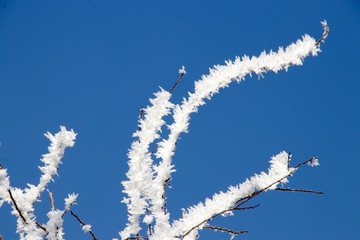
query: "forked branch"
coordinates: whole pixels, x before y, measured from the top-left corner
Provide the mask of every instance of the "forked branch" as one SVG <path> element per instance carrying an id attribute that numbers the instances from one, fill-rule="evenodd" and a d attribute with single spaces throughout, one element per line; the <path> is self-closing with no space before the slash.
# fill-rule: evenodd
<path id="1" fill-rule="evenodd" d="M 254 193 L 247 197 L 238 200 L 236 205 L 235 206 L 228 209 L 215 214 L 209 218 L 206 219 L 201 222 L 195 226 L 193 227 L 188 231 L 180 238 L 181 240 L 185 238 L 189 233 L 198 228 L 207 222 L 220 215 L 231 212 L 235 210 L 239 210 L 252 209 L 256 208 L 259 205 L 252 207 L 248 207 L 240 208 L 240 206 L 244 204 L 259 194 L 268 190 L 273 186 L 279 183 L 283 180 L 290 176 L 301 166 L 305 164 L 310 163 L 314 161 L 317 161 L 317 157 L 312 158 L 300 163 L 293 168 L 295 169 L 285 176 L 272 183 L 266 187 L 260 190 L 254 192 Z M 311 191 L 314 192 L 316 191 Z"/>

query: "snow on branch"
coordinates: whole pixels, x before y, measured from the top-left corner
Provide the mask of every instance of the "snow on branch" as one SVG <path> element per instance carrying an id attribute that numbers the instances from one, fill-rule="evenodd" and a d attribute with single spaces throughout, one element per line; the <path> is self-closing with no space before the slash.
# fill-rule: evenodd
<path id="1" fill-rule="evenodd" d="M 180 219 L 170 221 L 170 214 L 166 207 L 166 199 L 165 190 L 171 179 L 171 175 L 175 170 L 172 160 L 180 134 L 188 131 L 191 114 L 197 112 L 199 107 L 205 104 L 205 99 L 210 100 L 213 95 L 229 85 L 232 81 L 241 82 L 248 75 L 256 74 L 260 76 L 269 71 L 277 72 L 295 65 L 302 65 L 304 58 L 310 55 L 315 56 L 320 52 L 320 43 L 327 37 L 329 30 L 327 22 L 322 21 L 324 32 L 318 42 L 307 34 L 284 49 L 280 47 L 277 52 L 263 52 L 257 57 L 236 57 L 234 61 L 226 61 L 224 65 L 215 65 L 208 75 L 203 75 L 200 80 L 195 82 L 195 90 L 179 104 L 174 105 L 170 100 L 173 91 L 186 72 L 184 65 L 179 71 L 180 76 L 171 89 L 167 91 L 161 88 L 150 101 L 151 105 L 141 109 L 138 129 L 132 136 L 137 138 L 132 144 L 128 154 L 128 160 L 129 169 L 126 174 L 127 180 L 122 182 L 125 196 L 122 201 L 127 205 L 128 213 L 128 222 L 125 228 L 119 233 L 122 240 L 138 239 L 163 240 L 185 239 L 198 239 L 198 231 L 205 228 L 229 233 L 233 236 L 239 234 L 248 232 L 246 230 L 236 231 L 221 227 L 209 225 L 209 221 L 215 217 L 232 215 L 234 211 L 253 209 L 259 206 L 242 206 L 253 198 L 268 190 L 322 194 L 322 192 L 310 190 L 276 188 L 280 183 L 285 184 L 297 169 L 304 164 L 315 166 L 319 165 L 317 157 L 307 160 L 293 167 L 289 167 L 291 155 L 286 152 L 282 152 L 271 158 L 268 171 L 257 174 L 238 185 L 229 187 L 227 191 L 217 193 L 198 204 L 187 208 Z M 47 223 L 43 225 L 36 221 L 36 217 L 34 213 L 34 203 L 40 199 L 41 194 L 55 175 L 64 154 L 65 148 L 73 146 L 77 134 L 61 126 L 60 132 L 54 135 L 48 133 L 44 134 L 51 142 L 48 153 L 42 156 L 43 166 L 39 167 L 42 173 L 38 185 L 28 184 L 27 188 L 23 189 L 11 187 L 7 170 L 0 165 L 0 207 L 5 202 L 12 206 L 12 214 L 17 217 L 17 232 L 20 236 L 20 240 L 39 240 L 45 237 L 49 240 L 62 240 L 64 235 L 63 226 L 63 216 L 69 211 L 80 223 L 84 232 L 88 233 L 96 240 L 90 224 L 86 224 L 70 209 L 75 203 L 78 195 L 73 193 L 66 198 L 64 210 L 55 209 L 54 200 L 51 192 L 49 191 L 52 206 L 47 215 L 49 219 Z M 168 137 L 161 137 L 161 127 L 167 124 L 163 118 L 171 113 L 173 121 L 167 125 L 169 132 Z M 140 232 L 144 223 L 148 229 L 148 237 L 140 236 Z M 157 147 L 153 151 L 149 151 L 150 145 L 156 143 Z M 152 158 L 153 152 L 158 160 L 155 162 Z"/>
<path id="2" fill-rule="evenodd" d="M 58 229 L 57 233 L 58 239 L 61 239 L 62 234 L 61 229 L 59 231 L 59 226 L 63 224 L 59 218 L 60 210 L 51 210 L 48 214 L 50 221 L 47 225 L 49 230 L 37 222 L 34 213 L 34 203 L 39 199 L 41 194 L 45 189 L 47 185 L 52 179 L 53 175 L 57 174 L 58 165 L 60 164 L 66 147 L 73 147 L 76 135 L 72 130 L 67 132 L 66 128 L 61 126 L 61 131 L 54 135 L 47 133 L 45 135 L 51 142 L 51 143 L 48 149 L 50 153 L 44 154 L 41 160 L 45 166 L 39 167 L 43 174 L 41 175 L 39 184 L 37 186 L 30 184 L 24 190 L 10 186 L 9 178 L 5 169 L 0 168 L 0 194 L 1 202 L 5 201 L 11 205 L 13 209 L 12 214 L 17 217 L 17 231 L 20 235 L 20 239 L 33 240 L 43 239 L 43 234 L 47 235 L 52 232 L 50 226 L 54 226 Z M 54 239 L 49 235 L 49 239 Z"/>
<path id="3" fill-rule="evenodd" d="M 139 225 L 139 217 L 144 214 L 148 205 L 147 200 L 154 198 L 154 194 L 152 190 L 152 186 L 153 172 L 152 168 L 153 162 L 149 149 L 149 145 L 156 139 L 160 137 L 159 133 L 165 122 L 162 118 L 170 113 L 170 110 L 174 105 L 169 101 L 171 94 L 161 88 L 159 92 L 155 93 L 155 98 L 150 100 L 152 106 L 144 109 L 144 117 L 142 113 L 139 122 L 139 130 L 132 135 L 139 138 L 133 142 L 128 154 L 129 160 L 128 162 L 129 170 L 126 175 L 129 180 L 123 182 L 124 190 L 123 192 L 129 196 L 123 199 L 123 202 L 127 204 L 129 214 L 128 218 L 129 222 L 127 226 L 122 233 L 123 236 L 130 236 L 131 233 L 137 233 L 141 229 Z"/>
<path id="4" fill-rule="evenodd" d="M 165 192 L 165 185 L 171 178 L 171 173 L 175 171 L 172 161 L 178 138 L 181 133 L 187 133 L 191 114 L 198 111 L 198 107 L 205 104 L 205 99 L 209 99 L 221 89 L 227 87 L 231 82 L 244 80 L 246 75 L 256 74 L 260 76 L 269 71 L 277 72 L 283 69 L 287 71 L 290 66 L 302 65 L 304 58 L 310 55 L 315 56 L 321 51 L 319 43 L 326 38 L 329 30 L 326 21 L 322 22 L 324 29 L 323 37 L 318 41 L 306 34 L 300 39 L 285 48 L 280 47 L 277 52 L 270 51 L 269 53 L 263 52 L 257 57 L 249 57 L 245 55 L 241 58 L 237 56 L 234 61 L 226 61 L 224 65 L 215 65 L 207 76 L 203 75 L 201 79 L 195 82 L 195 90 L 180 104 L 172 105 L 169 101 L 172 91 L 180 79 L 186 72 L 184 67 L 179 70 L 180 77 L 168 94 L 166 102 L 172 109 L 173 123 L 167 126 L 170 132 L 167 138 L 163 138 L 157 145 L 155 156 L 161 160 L 158 164 L 154 164 L 148 151 L 148 142 L 142 142 L 140 137 L 143 133 L 142 122 L 154 122 L 154 126 L 159 130 L 164 123 L 161 118 L 166 114 L 159 114 L 156 121 L 149 119 L 150 115 L 146 116 L 139 126 L 141 130 L 136 133 L 140 140 L 134 142 L 129 154 L 129 170 L 128 175 L 129 181 L 124 182 L 125 192 L 130 197 L 123 199 L 129 210 L 129 222 L 125 230 L 120 233 L 121 239 L 131 239 L 131 236 L 137 236 L 141 228 L 139 222 L 140 216 L 145 214 L 144 221 L 148 225 L 155 221 L 153 228 L 149 227 L 150 239 L 171 239 L 184 235 L 191 240 L 197 236 L 196 231 L 190 231 L 191 228 L 201 228 L 201 224 L 197 226 L 199 219 L 208 219 L 221 209 L 229 209 L 239 198 L 250 195 L 258 189 L 275 189 L 277 184 L 272 184 L 271 187 L 266 187 L 271 183 L 277 182 L 278 178 L 285 177 L 278 182 L 287 182 L 286 178 L 293 169 L 289 169 L 287 163 L 290 157 L 285 152 L 281 153 L 272 159 L 268 174 L 262 173 L 253 177 L 237 187 L 230 187 L 228 192 L 216 194 L 212 199 L 208 199 L 203 203 L 189 209 L 183 218 L 170 224 L 170 217 L 165 208 L 166 201 Z M 141 155 L 135 151 L 136 147 L 142 149 Z M 153 108 L 158 107 L 152 102 Z M 313 165 L 318 165 L 314 160 Z"/>
<path id="5" fill-rule="evenodd" d="M 256 174 L 252 177 L 244 182 L 236 186 L 230 186 L 227 192 L 221 192 L 214 195 L 211 199 L 207 198 L 204 203 L 200 203 L 197 205 L 189 208 L 185 211 L 180 219 L 173 222 L 169 239 L 173 239 L 177 236 L 182 236 L 181 239 L 183 239 L 192 231 L 198 228 L 201 229 L 204 227 L 206 222 L 219 215 L 227 216 L 228 214 L 232 214 L 232 211 L 239 210 L 239 206 L 244 203 L 239 204 L 239 200 L 248 198 L 256 192 L 260 192 L 268 190 L 274 190 L 279 183 L 287 183 L 287 177 L 296 171 L 296 168 L 288 168 L 289 156 L 286 152 L 282 152 L 274 157 L 270 161 L 270 166 L 268 173 L 262 172 L 260 174 Z M 163 239 L 164 235 L 157 239 Z"/>

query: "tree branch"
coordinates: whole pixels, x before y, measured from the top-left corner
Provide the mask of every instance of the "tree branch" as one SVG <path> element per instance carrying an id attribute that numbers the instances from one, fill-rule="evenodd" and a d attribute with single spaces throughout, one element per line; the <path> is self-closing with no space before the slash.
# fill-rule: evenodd
<path id="1" fill-rule="evenodd" d="M 8 189 L 8 192 L 12 201 L 14 205 L 16 210 L 21 218 L 26 225 L 27 223 L 27 222 L 25 218 L 21 212 L 14 198 L 10 189 Z"/>
<path id="2" fill-rule="evenodd" d="M 276 188 L 275 190 L 279 191 L 283 191 L 296 192 L 312 193 L 319 194 L 323 195 L 324 193 L 322 192 L 311 190 L 295 189 L 290 189 Z"/>
<path id="3" fill-rule="evenodd" d="M 38 222 L 36 222 L 36 225 L 41 229 L 47 233 L 48 233 L 48 232 L 44 226 L 43 226 Z"/>
<path id="4" fill-rule="evenodd" d="M 315 45 L 318 46 L 320 43 L 321 42 L 325 41 L 323 40 L 327 38 L 329 30 L 329 28 L 325 19 L 323 22 L 321 22 L 324 28 L 324 31 L 321 38 L 319 39 Z"/>
<path id="5" fill-rule="evenodd" d="M 142 105 L 141 108 L 139 117 L 142 121 L 143 117 L 143 114 L 144 110 Z M 141 127 L 139 127 L 139 131 L 141 131 Z"/>
<path id="6" fill-rule="evenodd" d="M 287 175 L 269 185 L 261 190 L 255 192 L 249 196 L 238 200 L 236 205 L 233 207 L 215 214 L 209 218 L 206 219 L 201 222 L 195 226 L 193 227 L 180 238 L 181 240 L 185 238 L 190 232 L 196 229 L 205 223 L 218 216 L 228 212 L 232 212 L 234 210 L 238 210 L 240 206 L 247 202 L 256 196 L 265 191 L 269 189 L 274 185 L 277 184 L 291 175 L 301 166 L 316 159 L 317 161 L 317 157 L 313 157 L 313 158 L 307 160 L 295 166 L 293 171 L 292 171 Z"/>
<path id="7" fill-rule="evenodd" d="M 248 207 L 236 208 L 233 210 L 243 210 L 254 209 L 260 206 L 260 204 L 256 204 L 258 205 Z"/>
<path id="8" fill-rule="evenodd" d="M 205 226 L 202 228 L 206 228 L 215 230 L 219 230 L 223 232 L 226 232 L 236 235 L 243 233 L 247 233 L 248 232 L 247 230 L 239 231 L 233 231 L 229 229 L 215 226 Z"/>
<path id="9" fill-rule="evenodd" d="M 170 90 L 169 93 L 170 93 L 174 90 L 176 86 L 182 78 L 184 74 L 185 73 L 181 73 L 180 76 L 173 86 Z"/>
<path id="10" fill-rule="evenodd" d="M 71 211 L 71 215 L 73 215 L 79 222 L 82 226 L 83 226 L 87 225 L 75 214 L 74 213 L 71 209 L 70 213 Z M 89 232 L 92 236 L 94 240 L 98 240 L 92 231 L 90 230 Z"/>

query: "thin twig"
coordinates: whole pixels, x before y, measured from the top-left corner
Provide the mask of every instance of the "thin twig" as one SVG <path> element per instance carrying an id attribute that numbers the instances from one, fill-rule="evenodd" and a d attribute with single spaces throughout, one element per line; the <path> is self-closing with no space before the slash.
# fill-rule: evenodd
<path id="1" fill-rule="evenodd" d="M 125 239 L 128 240 L 133 240 L 144 239 L 145 240 L 150 238 L 139 236 L 135 236 L 137 237 L 130 237 Z"/>
<path id="2" fill-rule="evenodd" d="M 275 190 L 279 191 L 283 191 L 296 192 L 312 193 L 319 194 L 323 195 L 324 193 L 322 192 L 311 190 L 295 189 L 290 189 L 276 188 Z"/>
<path id="3" fill-rule="evenodd" d="M 70 213 L 71 211 L 71 215 L 72 215 L 79 221 L 82 226 L 85 226 L 86 225 L 76 214 L 75 215 L 71 209 Z M 90 230 L 89 232 L 92 236 L 94 240 L 98 240 L 97 239 L 93 232 Z"/>
<path id="4" fill-rule="evenodd" d="M 48 232 L 44 226 L 43 226 L 38 222 L 36 222 L 36 225 L 41 229 L 47 233 L 48 233 Z"/>
<path id="5" fill-rule="evenodd" d="M 165 187 L 166 185 L 170 186 L 171 185 L 167 182 L 172 179 L 170 178 L 169 178 L 165 180 L 163 186 L 163 190 L 164 194 L 162 196 L 164 203 L 163 207 L 164 213 L 165 214 L 167 213 L 166 209 L 167 205 L 166 198 Z"/>
<path id="6" fill-rule="evenodd" d="M 319 39 L 315 45 L 318 46 L 320 43 L 321 42 L 327 37 L 329 30 L 329 29 L 328 25 L 326 25 L 323 33 L 321 38 Z"/>
<path id="7" fill-rule="evenodd" d="M 151 229 L 152 225 L 151 222 L 148 226 L 149 234 L 150 237 L 152 234 L 152 230 Z M 147 207 L 146 209 L 147 215 L 150 215 L 150 213 Z"/>
<path id="8" fill-rule="evenodd" d="M 185 73 L 181 73 L 180 76 L 176 82 L 170 90 L 169 93 L 170 93 L 174 90 L 176 86 L 182 78 L 184 74 Z"/>
<path id="9" fill-rule="evenodd" d="M 8 189 L 9 194 L 12 201 L 14 205 L 16 210 L 22 219 L 25 224 L 27 224 L 27 222 L 25 218 L 22 214 L 19 208 L 18 207 L 18 206 L 14 198 L 10 189 Z"/>
<path id="10" fill-rule="evenodd" d="M 0 240 L 4 240 L 1 234 L 0 235 Z M 0 165 L 0 170 L 1 168 L 1 163 Z"/>
<path id="11" fill-rule="evenodd" d="M 243 233 L 247 233 L 248 232 L 247 230 L 239 231 L 233 231 L 229 229 L 215 226 L 205 226 L 202 228 L 206 228 L 215 230 L 219 230 L 223 232 L 226 232 L 236 235 Z"/>
<path id="12" fill-rule="evenodd" d="M 52 192 L 48 190 L 49 196 L 51 202 L 52 210 L 55 211 L 54 201 Z"/>
<path id="13" fill-rule="evenodd" d="M 141 121 L 143 118 L 143 114 L 144 110 L 142 105 L 141 108 L 139 117 Z M 139 127 L 139 131 L 141 131 L 141 127 Z"/>
<path id="14" fill-rule="evenodd" d="M 258 205 L 248 207 L 236 208 L 233 210 L 243 210 L 254 209 L 260 206 L 260 204 L 256 204 Z"/>
<path id="15" fill-rule="evenodd" d="M 158 146 L 150 153 L 152 154 L 160 147 Z"/>
<path id="16" fill-rule="evenodd" d="M 233 207 L 226 210 L 224 210 L 216 214 L 215 214 L 209 218 L 206 219 L 201 222 L 193 227 L 180 238 L 181 240 L 185 238 L 190 232 L 199 227 L 203 224 L 209 221 L 215 217 L 223 214 L 229 212 L 233 212 L 231 211 L 235 210 L 248 201 L 256 196 L 272 187 L 273 185 L 277 184 L 294 173 L 297 169 L 298 168 L 303 165 L 316 159 L 317 159 L 317 157 L 313 157 L 313 158 L 307 160 L 295 166 L 293 171 L 292 171 L 287 175 L 269 185 L 261 190 L 255 192 L 249 196 L 248 196 L 237 201 L 237 204 Z"/>

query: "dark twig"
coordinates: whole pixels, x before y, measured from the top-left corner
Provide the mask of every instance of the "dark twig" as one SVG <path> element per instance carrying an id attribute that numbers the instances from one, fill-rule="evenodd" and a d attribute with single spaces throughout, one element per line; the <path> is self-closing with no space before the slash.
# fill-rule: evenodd
<path id="1" fill-rule="evenodd" d="M 0 240 L 4 240 L 1 234 L 0 235 Z M 1 168 L 1 163 L 0 165 L 0 170 Z"/>
<path id="2" fill-rule="evenodd" d="M 168 179 L 166 179 L 163 185 L 163 189 L 164 193 L 162 196 L 164 203 L 163 207 L 164 213 L 165 214 L 167 213 L 166 206 L 167 208 L 166 196 L 165 189 L 166 185 L 169 185 L 168 182 L 170 179 L 169 177 Z"/>
<path id="3" fill-rule="evenodd" d="M 235 210 L 243 210 L 254 209 L 260 206 L 260 204 L 256 204 L 258 205 L 248 207 L 236 208 L 233 209 Z"/>
<path id="4" fill-rule="evenodd" d="M 295 189 L 290 189 L 276 188 L 275 190 L 279 191 L 283 191 L 296 192 L 312 193 L 319 194 L 323 195 L 324 193 L 322 192 L 311 190 Z"/>
<path id="5" fill-rule="evenodd" d="M 141 121 L 143 118 L 143 113 L 144 111 L 143 106 L 141 106 L 140 115 L 139 116 Z M 141 127 L 139 127 L 139 131 L 141 131 Z"/>
<path id="6" fill-rule="evenodd" d="M 87 225 L 75 214 L 74 213 L 71 209 L 70 213 L 71 211 L 71 215 L 72 215 L 79 221 L 82 226 L 83 226 Z M 88 232 L 92 235 L 92 236 L 94 240 L 98 240 L 97 239 L 93 232 L 91 231 Z"/>
<path id="7" fill-rule="evenodd" d="M 8 189 L 9 194 L 12 201 L 15 207 L 15 208 L 19 215 L 22 219 L 25 224 L 27 224 L 27 222 L 25 218 L 18 207 L 18 206 L 14 198 L 10 189 Z"/>
<path id="8" fill-rule="evenodd" d="M 21 218 L 26 225 L 27 223 L 27 222 L 25 218 L 19 208 L 16 202 L 16 201 L 13 196 L 12 193 L 11 189 L 8 189 L 8 192 L 13 204 L 14 205 L 16 210 Z M 36 225 L 44 231 L 47 232 L 46 228 L 41 225 L 40 223 L 36 222 Z M 2 169 L 1 163 L 0 165 L 0 169 Z M 1 240 L 1 237 L 0 239 Z"/>
<path id="9" fill-rule="evenodd" d="M 149 234 L 147 235 L 151 236 L 152 234 L 152 228 L 151 230 L 152 225 L 151 222 L 148 226 L 148 228 Z M 146 211 L 149 216 L 150 213 L 147 207 L 146 210 Z"/>
<path id="10" fill-rule="evenodd" d="M 160 147 L 158 146 L 150 153 L 152 154 Z"/>
<path id="11" fill-rule="evenodd" d="M 180 76 L 176 82 L 170 90 L 169 93 L 170 93 L 174 90 L 176 86 L 182 78 L 184 74 L 185 73 L 181 73 Z"/>
<path id="12" fill-rule="evenodd" d="M 43 226 L 38 222 L 36 222 L 36 225 L 41 229 L 47 233 L 48 233 L 45 227 Z"/>
<path id="13" fill-rule="evenodd" d="M 225 228 L 223 228 L 215 226 L 204 226 L 204 228 L 212 229 L 215 230 L 219 230 L 223 232 L 226 232 L 236 235 L 243 233 L 247 233 L 248 232 L 247 230 L 239 231 L 233 231 L 229 229 Z"/>

